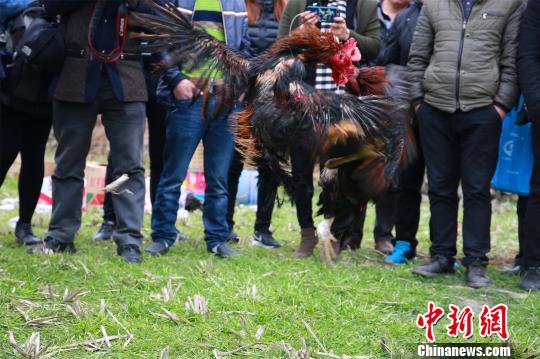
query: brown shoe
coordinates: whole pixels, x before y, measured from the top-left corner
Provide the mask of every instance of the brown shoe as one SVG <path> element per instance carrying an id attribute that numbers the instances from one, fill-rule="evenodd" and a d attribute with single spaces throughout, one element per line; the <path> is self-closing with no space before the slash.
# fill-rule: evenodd
<path id="1" fill-rule="evenodd" d="M 301 231 L 301 242 L 298 249 L 294 252 L 294 257 L 299 258 L 305 258 L 309 257 L 313 255 L 313 251 L 316 246 L 318 241 L 316 235 L 314 228 L 302 228 Z"/>
<path id="2" fill-rule="evenodd" d="M 377 240 L 375 241 L 375 245 L 374 247 L 376 251 L 380 252 L 385 255 L 387 255 L 391 254 L 394 248 L 394 247 L 391 241 L 386 239 L 380 239 L 382 240 Z"/>

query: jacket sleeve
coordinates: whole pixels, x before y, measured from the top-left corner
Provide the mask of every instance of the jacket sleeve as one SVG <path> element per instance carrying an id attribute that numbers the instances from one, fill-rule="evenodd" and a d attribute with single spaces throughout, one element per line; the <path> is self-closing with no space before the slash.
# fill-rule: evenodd
<path id="1" fill-rule="evenodd" d="M 299 18 L 295 16 L 302 12 L 299 8 L 298 0 L 289 0 L 286 5 L 284 9 L 280 18 L 279 27 L 278 38 L 285 36 L 289 34 L 290 30 L 294 29 L 300 25 Z"/>
<path id="2" fill-rule="evenodd" d="M 408 67 L 411 74 L 411 97 L 413 101 L 413 104 L 422 101 L 424 96 L 423 83 L 424 75 L 430 61 L 431 56 L 433 52 L 434 36 L 434 30 L 431 23 L 428 12 L 428 3 L 425 2 L 420 13 L 417 23 L 409 55 L 408 63 Z"/>
<path id="3" fill-rule="evenodd" d="M 381 44 L 380 43 L 380 28 L 377 10 L 377 2 L 372 0 L 359 0 L 362 6 L 359 7 L 356 15 L 358 24 L 356 31 L 351 31 L 350 35 L 356 40 L 360 51 L 364 60 L 375 60 L 378 56 Z"/>
<path id="4" fill-rule="evenodd" d="M 498 91 L 493 102 L 502 107 L 509 112 L 517 100 L 519 93 L 519 89 L 516 62 L 518 47 L 519 29 L 524 7 L 523 3 L 518 2 L 516 7 L 508 19 L 503 35 L 501 53 L 499 62 L 500 74 Z M 538 1 L 530 1 L 529 3 L 535 3 Z"/>
<path id="5" fill-rule="evenodd" d="M 400 16 L 398 16 L 389 31 L 387 42 L 384 47 L 382 51 L 382 65 L 393 64 L 400 65 L 400 55 L 401 51 L 400 46 L 399 37 L 401 26 Z"/>
<path id="6" fill-rule="evenodd" d="M 517 61 L 519 77 L 522 92 L 524 96 L 530 118 L 533 120 L 540 120 L 540 42 L 536 40 L 540 37 L 540 2 L 534 0 L 529 2 L 522 21 L 519 40 L 518 61 Z"/>

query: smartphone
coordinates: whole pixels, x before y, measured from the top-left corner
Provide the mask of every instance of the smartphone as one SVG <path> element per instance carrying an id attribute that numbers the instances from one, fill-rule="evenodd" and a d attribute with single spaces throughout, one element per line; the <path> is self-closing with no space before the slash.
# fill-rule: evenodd
<path id="1" fill-rule="evenodd" d="M 332 23 L 334 22 L 334 18 L 337 17 L 337 7 L 325 6 L 309 6 L 308 5 L 307 10 L 316 14 L 319 18 L 321 22 Z"/>

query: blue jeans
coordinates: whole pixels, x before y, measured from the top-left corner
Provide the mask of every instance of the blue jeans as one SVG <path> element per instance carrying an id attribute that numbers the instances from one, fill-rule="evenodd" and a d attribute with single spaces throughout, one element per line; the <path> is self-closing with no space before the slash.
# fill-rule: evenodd
<path id="1" fill-rule="evenodd" d="M 176 100 L 174 109 L 169 112 L 166 121 L 166 141 L 164 149 L 164 165 L 157 191 L 152 216 L 152 237 L 154 241 L 164 241 L 171 245 L 175 242 L 177 231 L 175 226 L 179 204 L 181 186 L 186 176 L 189 164 L 198 145 L 202 139 L 204 147 L 204 170 L 206 183 L 205 198 L 203 208 L 203 218 L 205 238 L 208 250 L 226 241 L 229 231 L 226 219 L 228 196 L 227 176 L 230 163 L 233 155 L 234 145 L 233 135 L 226 114 L 220 114 L 217 118 L 205 120 L 201 116 L 202 99 L 200 97 L 193 105 L 189 106 L 189 100 Z M 214 98 L 210 98 L 207 114 L 213 113 Z"/>

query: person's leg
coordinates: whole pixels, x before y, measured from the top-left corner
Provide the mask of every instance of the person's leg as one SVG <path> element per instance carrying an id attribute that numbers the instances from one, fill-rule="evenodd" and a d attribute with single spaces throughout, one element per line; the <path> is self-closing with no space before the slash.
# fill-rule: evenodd
<path id="1" fill-rule="evenodd" d="M 416 255 L 416 249 L 418 242 L 416 237 L 419 226 L 420 218 L 420 211 L 422 198 L 421 189 L 423 182 L 425 170 L 425 163 L 422 151 L 422 147 L 418 130 L 418 124 L 413 127 L 417 148 L 417 157 L 399 174 L 399 183 L 396 195 L 396 223 L 395 225 L 396 235 L 394 243 L 395 249 L 391 255 L 385 259 L 385 262 L 396 264 L 404 263 L 408 260 L 413 259 Z"/>
<path id="2" fill-rule="evenodd" d="M 100 106 L 105 131 L 110 144 L 110 162 L 112 169 L 112 181 L 123 175 L 128 175 L 128 180 L 123 183 L 111 197 L 116 220 L 116 224 L 113 234 L 113 238 L 119 248 L 118 254 L 123 256 L 129 261 L 139 261 L 141 258 L 139 253 L 130 254 L 126 256 L 122 255 L 122 247 L 129 246 L 138 248 L 142 242 L 143 237 L 140 231 L 142 226 L 144 211 L 145 183 L 143 162 L 145 117 L 145 102 L 118 102 L 112 92 L 103 90 L 101 95 L 103 99 Z"/>
<path id="3" fill-rule="evenodd" d="M 301 229 L 314 228 L 312 201 L 314 191 L 313 180 L 313 174 L 315 162 L 313 158 L 313 151 L 303 146 L 292 146 L 290 153 L 293 181 L 294 200 L 296 207 L 297 218 Z"/>
<path id="4" fill-rule="evenodd" d="M 278 184 L 272 176 L 272 174 L 269 169 L 264 166 L 259 166 L 258 171 L 259 171 L 258 178 L 258 199 L 256 216 L 256 220 L 254 226 L 254 231 L 257 232 L 267 234 L 271 234 L 270 229 L 272 216 L 275 202 L 277 195 Z"/>
<path id="5" fill-rule="evenodd" d="M 458 144 L 453 131 L 453 116 L 444 113 L 424 103 L 417 113 L 424 156 L 426 163 L 428 176 L 430 207 L 431 211 L 430 228 L 431 247 L 430 251 L 432 262 L 424 266 L 416 267 L 415 273 L 422 275 L 436 274 L 452 270 L 456 253 L 458 205 L 459 201 L 457 192 L 459 181 L 459 169 Z"/>
<path id="6" fill-rule="evenodd" d="M 534 162 L 533 170 L 530 185 L 530 190 L 525 217 L 524 226 L 524 239 L 521 247 L 522 256 L 520 262 L 522 268 L 523 276 L 521 287 L 526 290 L 540 290 L 540 224 L 539 220 L 540 216 L 540 122 L 536 121 L 532 126 L 532 138 Z"/>
<path id="7" fill-rule="evenodd" d="M 226 221 L 228 198 L 228 189 L 227 178 L 234 151 L 234 142 L 233 135 L 228 122 L 228 116 L 223 115 L 213 120 L 209 120 L 206 132 L 203 138 L 204 150 L 204 167 L 206 184 L 204 205 L 203 206 L 203 219 L 206 245 L 208 250 L 217 253 L 217 248 L 227 240 L 229 233 L 229 226 Z"/>
<path id="8" fill-rule="evenodd" d="M 116 220 L 112 198 L 112 194 L 110 192 L 106 192 L 104 197 L 103 210 L 103 221 L 109 222 L 116 223 Z M 107 185 L 114 181 L 113 175 L 114 169 L 112 166 L 110 153 L 107 162 L 108 162 L 106 170 L 105 181 L 106 185 Z"/>
<path id="9" fill-rule="evenodd" d="M 166 252 L 168 247 L 174 244 L 177 236 L 177 231 L 175 226 L 178 212 L 181 186 L 186 176 L 189 164 L 206 128 L 206 123 L 200 117 L 201 105 L 201 100 L 196 101 L 193 105 L 189 107 L 189 101 L 177 100 L 175 109 L 170 112 L 166 119 L 166 139 L 163 154 L 164 164 L 157 190 L 152 213 L 152 236 L 154 243 L 145 250 L 153 254 L 162 254 Z M 163 250 L 154 251 L 154 247 L 162 244 Z"/>
<path id="10" fill-rule="evenodd" d="M 496 168 L 500 135 L 502 122 L 492 106 L 464 113 L 460 112 L 455 116 L 458 120 L 457 124 L 460 140 L 460 151 L 461 155 L 460 172 L 462 183 L 464 212 L 463 217 L 463 247 L 464 257 L 462 262 L 465 267 L 473 263 L 486 265 L 488 261 L 487 254 L 490 249 L 491 204 L 490 183 Z"/>
<path id="11" fill-rule="evenodd" d="M 0 186 L 2 185 L 9 170 L 21 149 L 22 145 L 22 128 L 21 123 L 16 113 L 12 110 L 6 107 L 0 105 Z"/>
<path id="12" fill-rule="evenodd" d="M 58 144 L 55 156 L 56 167 L 52 177 L 53 193 L 53 207 L 47 240 L 53 245 L 53 241 L 67 245 L 73 242 L 74 237 L 81 225 L 81 209 L 83 197 L 84 177 L 84 172 L 86 161 L 86 157 L 90 148 L 92 132 L 95 125 L 98 111 L 95 103 L 86 104 L 65 102 L 53 100 L 53 128 Z"/>
<path id="13" fill-rule="evenodd" d="M 235 150 L 230 166 L 228 170 L 228 199 L 226 219 L 229 227 L 229 232 L 233 231 L 235 222 L 234 221 L 234 214 L 238 189 L 239 181 L 244 165 L 244 159 L 242 155 L 236 150 Z"/>
<path id="14" fill-rule="evenodd" d="M 19 222 L 26 223 L 30 223 L 40 195 L 44 173 L 44 159 L 46 146 L 52 123 L 52 114 L 39 116 L 33 115 L 21 114 L 19 119 L 24 127 L 24 136 L 22 136 L 21 163 L 21 171 L 19 177 Z"/>
<path id="15" fill-rule="evenodd" d="M 515 258 L 514 267 L 521 267 L 521 259 L 523 256 L 523 250 L 526 233 L 525 228 L 525 221 L 528 203 L 528 196 L 519 196 L 516 209 L 518 221 L 518 237 L 519 247 L 518 252 Z"/>
<path id="16" fill-rule="evenodd" d="M 392 231 L 395 224 L 396 210 L 396 193 L 391 189 L 385 193 L 376 201 L 375 206 L 376 215 L 373 233 L 374 235 L 375 249 L 385 254 L 389 254 L 393 249 L 393 243 L 394 238 Z"/>
<path id="17" fill-rule="evenodd" d="M 148 121 L 149 143 L 150 175 L 150 194 L 151 202 L 154 203 L 156 194 L 157 187 L 159 183 L 160 176 L 163 169 L 163 153 L 165 144 L 166 132 L 166 127 L 165 120 L 167 115 L 167 111 L 166 107 L 156 102 L 156 98 L 152 98 L 147 102 L 146 111 Z"/>

